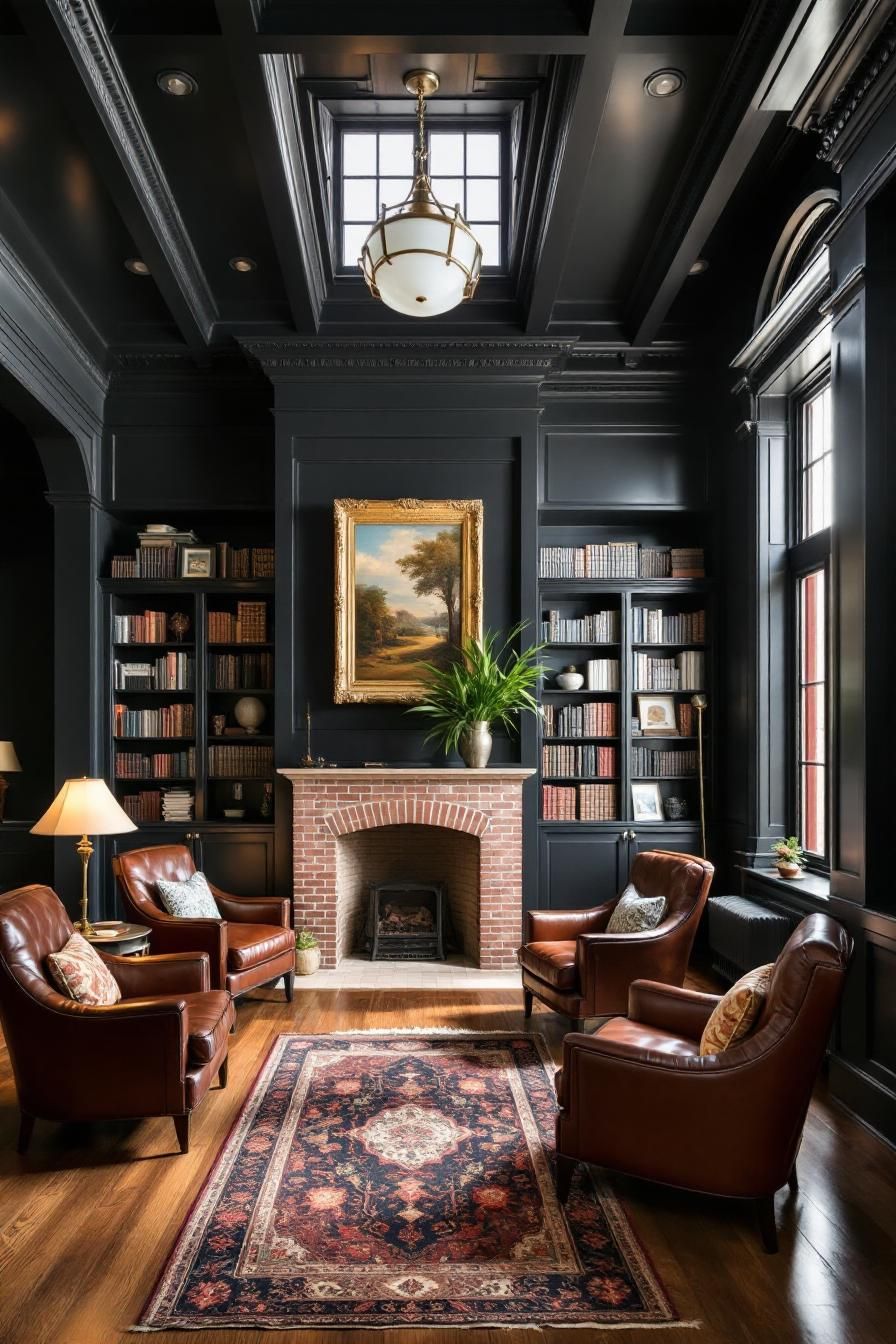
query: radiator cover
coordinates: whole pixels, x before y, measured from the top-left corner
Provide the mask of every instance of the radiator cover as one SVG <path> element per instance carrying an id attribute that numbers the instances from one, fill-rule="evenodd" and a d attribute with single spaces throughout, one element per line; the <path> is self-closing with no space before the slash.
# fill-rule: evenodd
<path id="1" fill-rule="evenodd" d="M 775 961 L 791 933 L 791 921 L 783 915 L 741 896 L 728 895 L 709 898 L 707 903 L 709 940 L 713 970 L 732 982 L 751 969 Z"/>

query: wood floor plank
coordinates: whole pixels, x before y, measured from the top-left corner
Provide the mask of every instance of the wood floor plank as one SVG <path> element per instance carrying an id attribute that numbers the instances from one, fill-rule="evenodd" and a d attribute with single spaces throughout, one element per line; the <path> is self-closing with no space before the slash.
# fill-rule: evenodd
<path id="1" fill-rule="evenodd" d="M 300 989 L 289 1006 L 280 990 L 264 990 L 240 1004 L 227 1090 L 213 1089 L 195 1116 L 190 1154 L 177 1155 L 173 1124 L 166 1119 L 95 1127 L 37 1125 L 30 1155 L 23 1160 L 13 1153 L 18 1119 L 9 1059 L 0 1051 L 0 1339 L 5 1344 L 125 1344 L 185 1218 L 278 1034 L 393 1029 L 535 1030 L 543 1035 L 558 1060 L 568 1023 L 539 1007 L 525 1024 L 520 994 L 503 991 L 313 990 Z M 595 1330 L 580 1336 L 595 1344 L 768 1344 L 882 1344 L 892 1338 L 892 1302 L 896 1296 L 896 1154 L 829 1103 L 821 1085 L 812 1107 L 800 1158 L 801 1191 L 777 1196 L 781 1254 L 764 1255 L 747 1206 L 690 1195 L 615 1175 L 609 1179 L 683 1319 L 700 1321 L 700 1332 L 670 1329 Z M 571 1344 L 568 1330 L 390 1330 L 388 1344 Z M 253 1330 L 154 1332 L 157 1344 L 275 1344 L 277 1333 Z M 370 1344 L 381 1337 L 365 1331 L 283 1332 L 305 1344 Z M 662 1116 L 657 1117 L 658 1141 L 662 1141 Z"/>

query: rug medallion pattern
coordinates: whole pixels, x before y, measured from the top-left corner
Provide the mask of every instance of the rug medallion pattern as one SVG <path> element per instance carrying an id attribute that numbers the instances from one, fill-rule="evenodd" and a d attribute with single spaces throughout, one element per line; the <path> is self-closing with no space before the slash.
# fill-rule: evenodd
<path id="1" fill-rule="evenodd" d="M 440 1327 L 479 1325 L 598 1325 L 675 1322 L 676 1316 L 617 1202 L 581 1168 L 565 1211 L 555 1197 L 552 1167 L 554 1116 L 553 1065 L 540 1038 L 520 1035 L 282 1036 L 278 1041 L 205 1185 L 137 1329 Z"/>

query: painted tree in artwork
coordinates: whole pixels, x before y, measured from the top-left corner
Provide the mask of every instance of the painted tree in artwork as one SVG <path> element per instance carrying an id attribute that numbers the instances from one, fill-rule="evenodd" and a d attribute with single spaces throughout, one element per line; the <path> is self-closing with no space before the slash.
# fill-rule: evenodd
<path id="1" fill-rule="evenodd" d="M 447 638 L 452 645 L 459 645 L 461 640 L 460 617 L 460 590 L 461 568 L 459 531 L 455 529 L 440 531 L 434 538 L 418 540 L 408 555 L 398 558 L 397 565 L 412 582 L 417 596 L 436 595 L 445 605 L 448 627 Z"/>
<path id="2" fill-rule="evenodd" d="M 356 588 L 355 616 L 356 626 L 356 648 L 359 653 L 369 653 L 394 641 L 396 624 L 394 615 L 389 610 L 386 591 L 379 586 L 358 584 Z"/>

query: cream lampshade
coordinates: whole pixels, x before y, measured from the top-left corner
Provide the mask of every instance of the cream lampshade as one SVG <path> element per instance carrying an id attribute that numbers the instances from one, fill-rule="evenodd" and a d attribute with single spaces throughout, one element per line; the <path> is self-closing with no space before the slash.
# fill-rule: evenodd
<path id="1" fill-rule="evenodd" d="M 88 894 L 87 877 L 89 861 L 94 849 L 87 835 L 121 834 L 138 828 L 122 809 L 102 779 L 82 777 L 66 780 L 50 807 L 31 830 L 34 834 L 57 836 L 81 836 L 75 851 L 80 855 L 82 866 L 82 887 L 80 931 L 83 936 L 94 932 L 88 918 Z"/>
<path id="2" fill-rule="evenodd" d="M 4 773 L 21 772 L 22 767 L 17 756 L 13 742 L 6 740 L 0 740 L 0 822 L 3 821 L 5 806 L 5 798 L 8 785 L 4 777 Z"/>

